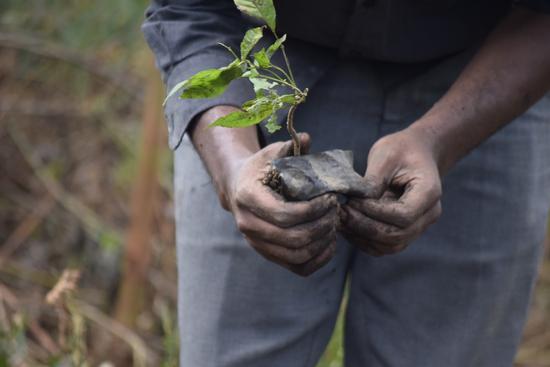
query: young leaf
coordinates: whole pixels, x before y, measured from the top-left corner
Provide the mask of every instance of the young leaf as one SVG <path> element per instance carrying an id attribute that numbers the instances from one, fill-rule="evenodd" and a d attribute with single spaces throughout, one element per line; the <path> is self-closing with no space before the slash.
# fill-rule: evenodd
<path id="1" fill-rule="evenodd" d="M 263 78 L 258 78 L 252 77 L 250 78 L 249 79 L 252 84 L 253 84 L 254 90 L 256 94 L 263 90 L 268 90 L 268 91 L 277 86 L 278 84 L 274 82 L 271 82 Z"/>
<path id="2" fill-rule="evenodd" d="M 242 111 L 236 111 L 214 121 L 209 127 L 218 126 L 233 128 L 238 128 L 252 126 L 258 124 L 265 119 L 271 114 L 271 109 L 266 107 L 258 110 Z"/>
<path id="3" fill-rule="evenodd" d="M 171 90 L 168 94 L 163 103 L 163 106 L 167 103 L 168 99 L 181 90 L 185 85 L 188 81 L 189 80 L 184 80 L 184 81 L 177 83 Z"/>
<path id="4" fill-rule="evenodd" d="M 281 46 L 286 40 L 286 34 L 279 38 L 268 48 L 266 52 L 269 58 L 270 56 L 270 59 L 273 55 Z"/>
<path id="5" fill-rule="evenodd" d="M 257 69 L 256 68 L 252 68 L 248 70 L 242 75 L 245 78 L 255 78 L 259 76 L 259 73 Z"/>
<path id="6" fill-rule="evenodd" d="M 263 35 L 263 27 L 257 27 L 247 31 L 241 43 L 241 60 L 245 60 L 250 52 L 262 37 Z"/>
<path id="7" fill-rule="evenodd" d="M 280 108 L 282 104 L 275 99 L 266 97 L 261 97 L 245 102 L 243 106 L 244 111 L 237 111 L 227 115 L 217 120 L 208 126 L 214 126 L 231 127 L 231 128 L 252 126 L 258 124 L 267 118 L 272 114 L 276 112 L 278 108 Z"/>
<path id="8" fill-rule="evenodd" d="M 179 97 L 183 99 L 200 98 L 213 98 L 222 94 L 233 80 L 242 76 L 243 72 L 238 62 L 233 62 L 231 65 L 217 69 L 208 69 L 200 72 L 194 75 L 185 81 L 175 86 L 169 94 L 167 98 L 178 92 L 180 90 L 184 90 Z"/>
<path id="9" fill-rule="evenodd" d="M 274 133 L 280 129 L 281 129 L 281 127 L 278 123 L 277 116 L 274 112 L 269 118 L 265 126 L 269 133 Z"/>
<path id="10" fill-rule="evenodd" d="M 296 105 L 297 103 L 297 101 L 295 95 L 291 94 L 286 94 L 288 95 L 283 95 L 278 97 L 278 101 L 284 103 L 291 105 Z"/>
<path id="11" fill-rule="evenodd" d="M 267 54 L 265 49 L 262 49 L 254 54 L 254 60 L 257 62 L 259 66 L 263 68 L 267 68 L 271 67 L 271 64 L 269 56 Z"/>
<path id="12" fill-rule="evenodd" d="M 276 12 L 275 8 L 273 4 L 273 0 L 234 0 L 237 7 L 240 11 L 250 16 L 264 20 L 271 30 L 275 33 L 276 25 Z"/>

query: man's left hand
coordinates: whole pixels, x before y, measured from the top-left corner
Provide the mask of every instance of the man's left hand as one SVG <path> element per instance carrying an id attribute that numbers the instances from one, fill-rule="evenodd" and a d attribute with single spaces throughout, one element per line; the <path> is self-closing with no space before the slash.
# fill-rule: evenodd
<path id="1" fill-rule="evenodd" d="M 364 177 L 371 189 L 367 198 L 351 198 L 347 204 L 342 206 L 341 217 L 341 231 L 345 237 L 364 251 L 374 256 L 393 254 L 403 250 L 441 216 L 441 181 L 433 142 L 427 134 L 413 128 L 409 128 L 382 138 L 374 144 L 369 154 L 367 171 Z"/>

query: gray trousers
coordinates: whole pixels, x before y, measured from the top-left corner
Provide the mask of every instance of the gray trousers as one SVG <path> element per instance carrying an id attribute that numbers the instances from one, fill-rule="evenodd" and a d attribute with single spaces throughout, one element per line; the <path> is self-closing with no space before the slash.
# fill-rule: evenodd
<path id="1" fill-rule="evenodd" d="M 232 215 L 221 208 L 207 172 L 187 136 L 175 155 L 176 218 L 179 274 L 179 319 L 182 367 L 314 367 L 331 336 L 342 297 L 346 278 L 350 275 L 350 288 L 345 327 L 345 359 L 347 367 L 511 367 L 524 322 L 542 249 L 550 198 L 550 96 L 546 96 L 528 111 L 498 132 L 456 165 L 443 180 L 443 216 L 403 253 L 380 258 L 369 257 L 340 238 L 336 255 L 329 264 L 308 278 L 301 278 L 262 258 L 245 241 L 236 228 Z M 460 55 L 431 65 L 404 66 L 345 61 L 338 61 L 312 89 L 307 103 L 299 108 L 296 117 L 299 129 L 313 136 L 313 151 L 335 148 L 354 149 L 356 170 L 363 173 L 369 148 L 381 136 L 403 129 L 422 115 L 449 87 L 467 61 L 468 55 Z M 287 137 L 266 135 L 268 142 Z"/>

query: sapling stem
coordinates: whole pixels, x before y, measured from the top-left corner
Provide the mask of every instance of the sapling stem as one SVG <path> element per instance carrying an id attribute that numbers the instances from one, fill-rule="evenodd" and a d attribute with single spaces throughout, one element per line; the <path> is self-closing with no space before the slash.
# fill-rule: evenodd
<path id="1" fill-rule="evenodd" d="M 297 105 L 292 105 L 289 110 L 287 118 L 287 129 L 292 139 L 293 143 L 293 155 L 296 156 L 300 156 L 301 152 L 301 143 L 299 139 L 298 135 L 295 129 L 294 128 L 294 114 L 297 107 Z"/>

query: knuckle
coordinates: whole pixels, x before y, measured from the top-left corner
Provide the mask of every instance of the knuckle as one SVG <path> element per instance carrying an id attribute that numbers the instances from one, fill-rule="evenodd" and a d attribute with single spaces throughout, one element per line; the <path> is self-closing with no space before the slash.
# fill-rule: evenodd
<path id="1" fill-rule="evenodd" d="M 305 263 L 311 258 L 311 256 L 307 250 L 298 249 L 296 250 L 290 250 L 290 253 L 288 257 L 288 261 L 290 264 L 297 265 Z"/>
<path id="2" fill-rule="evenodd" d="M 408 242 L 409 237 L 405 234 L 400 233 L 392 236 L 391 236 L 390 240 L 391 240 L 392 247 L 398 247 L 406 245 Z"/>
<path id="3" fill-rule="evenodd" d="M 275 224 L 281 227 L 286 228 L 292 225 L 292 221 L 291 221 L 289 216 L 286 212 L 282 211 L 276 211 L 272 214 L 272 218 Z"/>
<path id="4" fill-rule="evenodd" d="M 409 211 L 403 211 L 399 213 L 398 214 L 398 221 L 400 226 L 404 228 L 410 227 L 415 221 L 415 215 L 413 212 Z"/>
<path id="5" fill-rule="evenodd" d="M 290 234 L 289 234 L 287 239 L 289 246 L 296 249 L 302 247 L 306 245 L 310 242 L 310 236 L 308 232 L 300 232 L 294 231 Z"/>
<path id="6" fill-rule="evenodd" d="M 429 188 L 427 191 L 429 197 L 434 199 L 438 200 L 441 198 L 442 194 L 442 190 L 441 185 L 440 183 L 436 183 L 434 182 Z"/>
<path id="7" fill-rule="evenodd" d="M 296 207 L 293 212 L 294 217 L 303 218 L 310 216 L 312 211 L 312 203 L 308 203 L 308 204 L 301 205 Z"/>
<path id="8" fill-rule="evenodd" d="M 376 141 L 373 145 L 371 149 L 371 151 L 376 151 L 381 149 L 385 149 L 388 143 L 389 137 L 387 134 L 386 136 L 382 137 Z M 389 153 L 387 154 L 391 154 L 392 149 L 387 152 Z"/>
<path id="9" fill-rule="evenodd" d="M 248 221 L 246 219 L 239 215 L 237 215 L 235 219 L 238 230 L 243 233 L 246 233 L 250 231 L 250 225 Z"/>
<path id="10" fill-rule="evenodd" d="M 236 189 L 235 195 L 235 199 L 236 205 L 240 208 L 247 207 L 251 200 L 249 191 L 245 188 L 241 187 Z"/>

